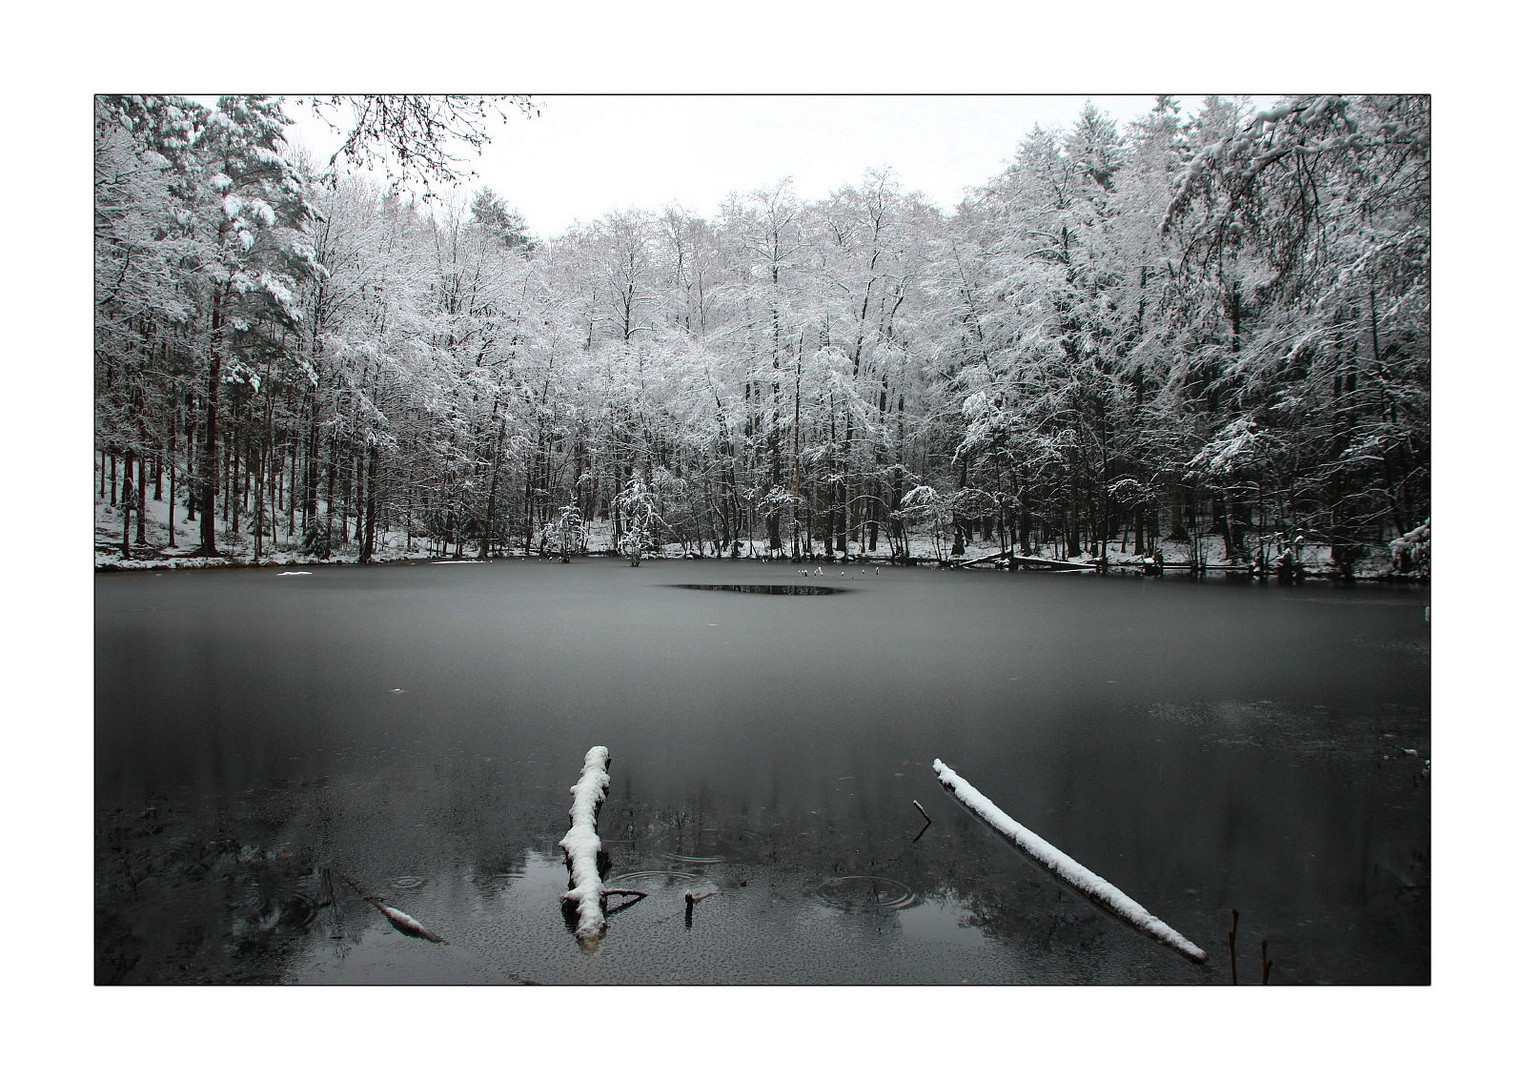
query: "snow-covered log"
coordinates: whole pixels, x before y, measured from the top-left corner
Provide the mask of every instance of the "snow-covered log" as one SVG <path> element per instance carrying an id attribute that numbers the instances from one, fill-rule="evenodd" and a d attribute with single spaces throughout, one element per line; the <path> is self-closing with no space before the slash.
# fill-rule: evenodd
<path id="1" fill-rule="evenodd" d="M 966 808 L 1015 847 L 1064 882 L 1115 916 L 1195 963 L 1205 963 L 1206 952 L 1166 924 L 1114 886 L 1012 819 L 975 788 L 939 760 L 934 760 L 933 767 L 942 785 Z"/>
<path id="2" fill-rule="evenodd" d="M 1089 564 L 1081 564 L 1055 559 L 1050 559 L 1034 556 L 1025 556 L 1013 554 L 1007 554 L 1007 559 L 1013 566 L 1064 572 L 1082 572 L 1095 571 L 1097 566 Z"/>
<path id="3" fill-rule="evenodd" d="M 603 907 L 604 890 L 598 868 L 598 856 L 601 850 L 601 842 L 596 829 L 597 814 L 609 786 L 608 764 L 610 756 L 607 747 L 595 746 L 587 752 L 579 782 L 570 789 L 574 797 L 569 816 L 572 825 L 558 845 L 564 850 L 570 876 L 569 888 L 562 896 L 563 902 L 575 907 L 578 917 L 575 935 L 584 946 L 594 944 L 603 933 L 605 922 Z"/>
<path id="4" fill-rule="evenodd" d="M 961 569 L 976 566 L 989 562 L 993 562 L 1009 558 L 1009 552 L 998 552 L 963 561 L 951 563 L 953 567 Z"/>

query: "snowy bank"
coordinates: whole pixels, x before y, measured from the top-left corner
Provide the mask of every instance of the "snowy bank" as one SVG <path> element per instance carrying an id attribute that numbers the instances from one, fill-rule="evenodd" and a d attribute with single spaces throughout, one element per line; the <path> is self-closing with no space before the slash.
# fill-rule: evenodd
<path id="1" fill-rule="evenodd" d="M 1206 952 L 1153 915 L 1121 891 L 1012 819 L 975 788 L 939 760 L 934 760 L 933 767 L 941 783 L 958 801 L 1015 847 L 1047 869 L 1055 876 L 1125 922 L 1196 963 L 1206 962 Z"/>
<path id="2" fill-rule="evenodd" d="M 199 537 L 192 522 L 177 521 L 172 533 L 166 524 L 171 512 L 167 502 L 147 499 L 144 544 L 131 544 L 129 556 L 121 552 L 121 512 L 104 498 L 96 497 L 94 567 L 101 571 L 130 570 L 204 569 L 255 565 L 252 539 L 247 529 L 219 532 L 220 556 L 199 556 Z M 1372 546 L 1348 570 L 1356 580 L 1427 580 L 1429 576 L 1429 521 L 1392 544 Z M 934 532 L 912 531 L 905 540 L 907 556 L 914 564 L 970 567 L 1004 565 L 1000 543 L 973 536 L 958 555 L 952 555 L 947 539 Z M 479 542 L 473 541 L 454 558 L 423 537 L 394 529 L 381 531 L 376 537 L 371 562 L 428 562 L 442 566 L 482 562 Z M 257 565 L 278 567 L 297 566 L 353 565 L 359 560 L 357 543 L 337 543 L 327 556 L 303 553 L 299 535 L 282 524 L 278 539 L 266 539 Z M 1040 546 L 1005 569 L 1038 568 L 1056 572 L 1096 572 L 1103 548 L 1087 544 L 1085 555 L 1069 557 L 1058 542 Z M 1229 561 L 1216 538 L 1210 555 L 1206 541 L 1186 542 L 1163 540 L 1154 544 L 1167 567 L 1200 562 L 1215 565 Z M 854 541 L 846 554 L 815 549 L 801 560 L 811 564 L 890 563 L 888 546 L 871 549 Z M 732 559 L 709 542 L 656 544 L 643 552 L 642 559 Z M 1112 540 L 1104 548 L 1109 574 L 1140 574 L 1152 569 L 1152 556 L 1134 555 L 1133 544 Z M 1310 577 L 1341 577 L 1347 571 L 1335 562 L 1329 545 L 1310 541 L 1300 548 L 1301 564 Z M 608 523 L 598 522 L 588 528 L 578 558 L 620 558 Z M 557 552 L 534 545 L 526 551 L 521 539 L 518 546 L 497 549 L 492 560 L 561 559 Z M 771 553 L 755 537 L 742 543 L 740 561 L 766 561 Z M 772 554 L 772 560 L 790 561 L 787 555 Z"/>

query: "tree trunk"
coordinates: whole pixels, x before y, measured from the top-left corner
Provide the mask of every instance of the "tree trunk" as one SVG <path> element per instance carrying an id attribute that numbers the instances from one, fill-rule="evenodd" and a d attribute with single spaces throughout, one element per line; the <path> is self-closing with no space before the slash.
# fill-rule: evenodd
<path id="1" fill-rule="evenodd" d="M 225 504 L 230 508 L 231 518 L 231 528 L 236 537 L 240 527 L 240 518 L 245 509 L 245 500 L 247 485 L 247 464 L 244 457 L 240 452 L 238 435 L 236 430 L 227 441 L 229 468 L 229 483 Z"/>
<path id="2" fill-rule="evenodd" d="M 195 415 L 196 405 L 193 393 L 188 391 L 185 395 L 184 406 L 184 430 L 186 453 L 186 468 L 183 475 L 183 480 L 187 488 L 184 520 L 188 523 L 195 521 L 197 516 L 196 509 L 199 504 L 199 486 L 196 480 L 196 469 L 197 449 L 195 439 Z"/>
<path id="3" fill-rule="evenodd" d="M 175 512 L 177 492 L 176 487 L 176 472 L 173 462 L 173 440 L 170 447 L 169 482 L 169 497 L 167 503 L 167 517 L 166 524 L 168 535 L 167 546 L 171 548 L 178 546 L 175 528 Z"/>
<path id="4" fill-rule="evenodd" d="M 256 452 L 252 465 L 254 472 L 254 511 L 255 515 L 254 530 L 253 563 L 258 564 L 262 554 L 264 518 L 264 486 L 265 470 L 264 463 L 260 459 L 260 455 Z"/>
<path id="5" fill-rule="evenodd" d="M 1184 520 L 1184 510 L 1185 494 L 1182 485 L 1178 482 L 1172 482 L 1169 487 L 1169 523 L 1166 539 L 1172 542 L 1184 542 L 1189 539 Z"/>
<path id="6" fill-rule="evenodd" d="M 364 523 L 359 562 L 370 563 L 374 556 L 377 506 L 376 491 L 379 452 L 377 443 L 373 440 L 368 447 L 364 480 L 365 491 L 364 500 Z"/>
<path id="7" fill-rule="evenodd" d="M 219 456 L 217 417 L 222 365 L 222 354 L 224 334 L 222 305 L 223 294 L 220 289 L 214 300 L 211 316 L 211 340 L 206 388 L 202 464 L 199 491 L 200 513 L 200 545 L 196 554 L 208 557 L 219 556 L 216 541 L 216 506 L 218 490 Z"/>
<path id="8" fill-rule="evenodd" d="M 1069 453 L 1069 468 L 1068 501 L 1066 516 L 1066 558 L 1073 558 L 1081 555 L 1080 518 L 1078 464 L 1073 449 Z"/>
<path id="9" fill-rule="evenodd" d="M 121 554 L 124 559 L 131 558 L 130 540 L 131 536 L 131 526 L 134 503 L 132 492 L 132 451 L 127 451 L 124 457 L 125 466 L 123 471 L 121 500 L 122 522 Z"/>
<path id="10" fill-rule="evenodd" d="M 136 542 L 141 546 L 146 546 L 145 517 L 146 495 L 146 457 L 139 454 L 138 463 L 138 473 L 136 497 Z"/>
<path id="11" fill-rule="evenodd" d="M 501 449 L 504 436 L 505 418 L 499 414 L 491 465 L 490 480 L 486 511 L 486 522 L 484 528 L 479 557 L 485 559 L 489 558 L 491 541 L 495 526 L 496 501 L 500 469 Z"/>
<path id="12" fill-rule="evenodd" d="M 332 550 L 333 536 L 332 524 L 336 494 L 337 446 L 331 437 L 328 441 L 328 457 L 326 475 L 326 495 L 323 534 L 323 557 L 327 557 Z"/>

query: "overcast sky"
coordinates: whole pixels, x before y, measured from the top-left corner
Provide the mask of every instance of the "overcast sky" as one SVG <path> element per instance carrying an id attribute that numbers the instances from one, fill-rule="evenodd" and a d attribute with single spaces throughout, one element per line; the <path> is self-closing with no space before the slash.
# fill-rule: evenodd
<path id="1" fill-rule="evenodd" d="M 656 211 L 671 202 L 710 217 L 731 192 L 746 193 L 790 176 L 801 199 L 815 199 L 861 179 L 866 169 L 891 166 L 906 190 L 920 190 L 937 206 L 950 211 L 970 188 L 994 178 L 1035 124 L 1067 130 L 1079 116 L 1088 96 L 991 95 L 725 96 L 629 96 L 537 96 L 542 109 L 537 119 L 511 115 L 480 159 L 468 146 L 460 149 L 477 176 L 464 190 L 488 185 L 523 215 L 531 232 L 543 238 L 556 236 L 576 220 L 589 221 L 627 206 Z M 1115 119 L 1120 129 L 1153 107 L 1154 97 L 1094 95 L 1089 99 Z M 335 142 L 327 130 L 294 105 L 287 111 L 300 120 L 298 138 L 326 158 Z M 1195 108 L 1201 97 L 1181 96 L 1183 109 Z"/>

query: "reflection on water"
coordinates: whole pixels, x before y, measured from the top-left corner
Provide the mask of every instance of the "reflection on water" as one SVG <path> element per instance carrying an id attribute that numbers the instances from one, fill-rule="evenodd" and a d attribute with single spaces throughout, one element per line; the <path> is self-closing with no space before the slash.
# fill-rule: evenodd
<path id="1" fill-rule="evenodd" d="M 869 875 L 850 875 L 830 878 L 818 886 L 817 893 L 828 905 L 850 911 L 869 910 L 893 910 L 913 907 L 921 900 L 910 887 L 892 879 Z"/>
<path id="2" fill-rule="evenodd" d="M 647 589 L 682 567 L 482 565 L 466 575 L 429 568 L 320 568 L 295 586 L 266 573 L 104 577 L 97 583 L 96 976 L 99 983 L 1226 983 L 1229 909 L 1240 910 L 1241 978 L 1266 937 L 1279 982 L 1418 983 L 1429 980 L 1428 593 L 1344 593 L 898 570 L 870 578 L 829 606 L 745 604 L 719 593 Z M 1012 815 L 1209 949 L 1199 969 L 1121 925 L 1026 863 L 941 792 L 929 765 L 939 755 Z M 567 874 L 557 849 L 583 753 L 596 742 L 612 748 L 611 789 L 600 816 L 609 885 L 648 894 L 612 909 L 601 950 L 584 956 L 559 914 Z M 344 880 L 354 878 L 446 940 L 437 946 L 402 934 Z M 738 584 L 767 585 L 775 567 L 737 566 Z"/>

